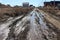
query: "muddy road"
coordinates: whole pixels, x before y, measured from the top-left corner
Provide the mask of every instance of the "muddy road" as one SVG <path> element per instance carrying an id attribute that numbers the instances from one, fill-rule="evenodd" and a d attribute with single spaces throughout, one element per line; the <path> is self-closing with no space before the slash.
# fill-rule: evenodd
<path id="1" fill-rule="evenodd" d="M 41 11 L 39 9 L 35 8 L 33 11 L 27 14 L 16 17 L 15 18 L 11 17 L 3 23 L 0 23 L 0 40 L 57 40 L 57 35 L 56 30 L 55 32 L 53 28 L 56 28 L 54 26 L 50 24 L 48 27 L 47 23 L 48 25 L 49 23 L 48 24 L 45 18 L 45 14 Z"/>

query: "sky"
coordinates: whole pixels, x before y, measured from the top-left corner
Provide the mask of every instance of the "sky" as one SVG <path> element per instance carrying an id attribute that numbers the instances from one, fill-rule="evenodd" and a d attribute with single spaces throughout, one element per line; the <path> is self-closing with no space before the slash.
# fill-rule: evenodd
<path id="1" fill-rule="evenodd" d="M 38 6 L 43 6 L 43 2 L 48 1 L 54 1 L 52 0 L 0 0 L 0 3 L 8 5 L 6 4 L 11 4 L 9 5 L 13 6 L 17 5 L 22 6 L 22 3 L 25 2 L 29 2 L 29 4 L 32 4 L 37 7 Z M 58 1 L 60 0 L 55 0 Z"/>

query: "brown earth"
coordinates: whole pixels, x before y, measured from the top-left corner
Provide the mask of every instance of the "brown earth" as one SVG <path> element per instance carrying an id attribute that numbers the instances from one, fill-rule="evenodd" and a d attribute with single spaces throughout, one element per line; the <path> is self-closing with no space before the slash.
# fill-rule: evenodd
<path id="1" fill-rule="evenodd" d="M 57 33 L 57 40 L 60 40 L 60 18 L 59 18 L 59 15 L 56 16 L 56 14 L 58 14 L 58 12 L 54 14 L 48 12 L 43 12 L 44 13 L 44 17 L 45 17 L 48 26 L 50 26 L 53 25 L 54 27 L 49 27 L 52 28 Z M 53 11 L 52 11 L 53 12 Z M 55 27 L 55 28 L 54 28 Z"/>

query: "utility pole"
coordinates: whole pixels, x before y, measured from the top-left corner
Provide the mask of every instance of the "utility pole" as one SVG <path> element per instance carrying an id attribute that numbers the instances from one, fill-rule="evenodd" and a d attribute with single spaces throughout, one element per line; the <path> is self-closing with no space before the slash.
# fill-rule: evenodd
<path id="1" fill-rule="evenodd" d="M 55 0 L 54 1 L 54 9 L 55 7 Z"/>

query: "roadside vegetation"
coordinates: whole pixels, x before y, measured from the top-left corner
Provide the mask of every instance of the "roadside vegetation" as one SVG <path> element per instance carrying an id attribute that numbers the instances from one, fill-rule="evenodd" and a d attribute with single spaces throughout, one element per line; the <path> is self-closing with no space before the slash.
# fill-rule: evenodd
<path id="1" fill-rule="evenodd" d="M 16 6 L 12 7 L 9 5 L 5 5 L 0 3 L 0 21 L 6 21 L 6 19 L 8 19 L 10 17 L 14 17 L 18 16 L 29 13 L 30 12 L 35 8 L 29 7 L 23 7 L 17 6 L 19 7 Z"/>

